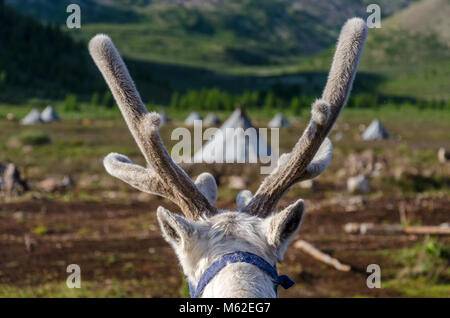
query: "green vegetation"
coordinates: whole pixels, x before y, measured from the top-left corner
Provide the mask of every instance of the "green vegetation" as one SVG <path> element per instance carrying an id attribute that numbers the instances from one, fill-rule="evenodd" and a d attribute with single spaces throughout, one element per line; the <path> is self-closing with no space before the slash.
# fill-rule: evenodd
<path id="1" fill-rule="evenodd" d="M 79 111 L 79 105 L 78 105 L 76 96 L 72 94 L 67 94 L 65 99 L 64 102 L 64 110 L 69 111 Z"/>
<path id="2" fill-rule="evenodd" d="M 138 1 L 124 0 L 106 3 L 93 0 L 74 1 L 83 7 L 83 28 L 63 31 L 57 26 L 65 23 L 67 0 L 49 3 L 20 0 L 6 2 L 23 13 L 40 18 L 44 25 L 31 18 L 24 17 L 9 6 L 2 7 L 4 30 L 1 34 L 3 42 L 10 43 L 8 50 L 0 54 L 0 99 L 20 104 L 32 97 L 62 100 L 69 95 L 79 101 L 112 108 L 113 103 L 105 84 L 87 53 L 87 42 L 95 33 L 106 33 L 110 35 L 122 54 L 145 102 L 209 110 L 228 110 L 234 108 L 237 102 L 250 106 L 283 109 L 301 109 L 306 102 L 320 95 L 329 67 L 335 39 L 348 14 L 366 16 L 365 7 L 368 2 L 360 0 L 346 3 L 346 11 L 336 10 L 332 4 L 319 4 L 321 11 L 305 2 L 300 9 L 288 1 L 251 0 L 225 2 L 219 5 L 201 4 L 185 4 L 169 5 L 167 1 Z M 448 47 L 439 32 L 429 34 L 413 29 L 407 32 L 394 22 L 405 18 L 411 8 L 394 15 L 412 1 L 406 0 L 394 4 L 390 1 L 382 1 L 383 17 L 394 14 L 383 21 L 383 28 L 370 30 L 359 73 L 355 81 L 353 98 L 349 102 L 349 107 L 373 107 L 378 105 L 410 102 L 419 106 L 430 107 L 428 103 L 434 103 L 436 108 L 448 102 L 450 59 Z M 445 12 L 448 4 L 438 0 L 430 12 Z M 41 42 L 54 43 L 42 49 Z M 320 19 L 325 15 L 334 19 Z"/>
<path id="3" fill-rule="evenodd" d="M 287 65 L 301 57 L 316 53 L 333 44 L 339 29 L 344 21 L 350 16 L 367 16 L 366 10 L 367 2 L 363 0 L 349 1 L 345 3 L 345 10 L 336 10 L 337 1 L 329 1 L 313 5 L 308 1 L 293 2 L 284 0 L 236 0 L 220 2 L 200 1 L 184 1 L 176 2 L 165 0 L 119 0 L 107 2 L 94 0 L 58 1 L 50 4 L 27 0 L 16 0 L 9 3 L 20 11 L 47 21 L 63 24 L 66 18 L 65 7 L 70 3 L 79 3 L 83 11 L 83 26 L 76 35 L 87 40 L 97 33 L 106 33 L 112 36 L 123 53 L 130 58 L 196 66 L 227 69 L 231 66 L 252 66 Z M 382 1 L 384 15 L 389 15 L 409 4 L 411 0 L 406 0 L 398 4 L 391 1 Z"/>
<path id="4" fill-rule="evenodd" d="M 158 281 L 150 279 L 138 279 L 122 280 L 114 279 L 103 282 L 83 280 L 80 289 L 75 288 L 71 289 L 67 288 L 65 282 L 50 282 L 37 285 L 39 286 L 18 287 L 4 284 L 0 285 L 0 298 L 30 298 L 39 297 L 72 298 L 76 297 L 89 298 L 106 297 L 110 298 L 139 297 L 145 297 L 160 296 L 160 294 L 153 295 L 150 291 L 161 291 Z M 179 295 L 164 287 L 165 296 L 179 297 Z"/>
<path id="5" fill-rule="evenodd" d="M 25 130 L 19 134 L 11 137 L 11 140 L 16 140 L 22 145 L 43 145 L 51 143 L 51 139 L 50 139 L 49 135 L 42 131 L 36 130 Z"/>
<path id="6" fill-rule="evenodd" d="M 383 284 L 384 288 L 392 288 L 402 292 L 410 297 L 447 297 L 450 292 L 450 285 L 448 284 L 450 277 L 450 249 L 447 245 L 427 236 L 423 242 L 411 248 L 400 249 L 395 255 L 395 259 L 403 266 L 403 270 L 399 272 L 396 278 L 389 281 Z"/>
<path id="7" fill-rule="evenodd" d="M 37 235 L 41 236 L 39 235 L 44 235 L 48 233 L 48 229 L 47 227 L 43 225 L 40 225 L 36 227 L 32 230 L 33 234 Z"/>
<path id="8" fill-rule="evenodd" d="M 92 78 L 95 74 L 90 66 L 87 53 L 84 44 L 74 40 L 68 35 L 63 33 L 59 26 L 50 23 L 42 24 L 33 18 L 25 17 L 9 7 L 0 5 L 0 51 L 0 95 L 2 99 L 17 102 L 22 101 L 25 96 L 60 98 L 67 92 L 81 92 L 87 90 L 93 84 L 92 80 L 79 80 L 85 78 Z"/>

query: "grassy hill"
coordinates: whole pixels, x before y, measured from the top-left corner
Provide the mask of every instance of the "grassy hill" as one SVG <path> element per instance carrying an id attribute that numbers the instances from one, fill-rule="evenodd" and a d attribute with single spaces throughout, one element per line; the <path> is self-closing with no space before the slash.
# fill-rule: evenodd
<path id="1" fill-rule="evenodd" d="M 40 20 L 63 24 L 67 16 L 64 8 L 70 3 L 79 3 L 82 11 L 82 28 L 78 30 L 61 28 L 71 37 L 82 42 L 80 50 L 86 55 L 87 41 L 97 33 L 106 33 L 110 35 L 125 58 L 140 91 L 147 102 L 167 104 L 173 92 L 216 87 L 235 93 L 258 90 L 277 90 L 290 96 L 297 93 L 315 97 L 321 92 L 330 64 L 335 41 L 342 23 L 351 16 L 367 16 L 366 7 L 373 0 L 335 0 L 327 1 L 295 0 L 111 0 L 4 0 L 22 13 L 36 17 Z M 374 1 L 382 7 L 382 28 L 370 30 L 354 92 L 365 92 L 395 97 L 428 98 L 449 98 L 450 91 L 449 74 L 449 0 L 407 0 L 395 1 Z M 85 74 L 92 74 L 79 83 L 89 87 L 82 92 L 89 96 L 96 90 L 102 92 L 107 89 L 88 56 Z M 55 90 L 60 93 L 72 89 L 66 85 L 65 89 Z M 16 28 L 18 23 L 13 23 L 11 27 Z"/>
<path id="2" fill-rule="evenodd" d="M 381 79 L 373 90 L 385 95 L 400 96 L 408 96 L 420 98 L 450 99 L 450 55 L 449 26 L 450 0 L 423 0 L 382 21 L 382 29 L 370 29 L 360 66 L 360 72 L 367 72 Z M 330 48 L 311 58 L 294 70 L 298 71 L 328 69 L 331 61 L 333 49 Z"/>
<path id="3" fill-rule="evenodd" d="M 32 18 L 24 16 L 7 6 L 2 5 L 1 0 L 0 5 L 0 52 L 0 94 L 1 100 L 11 100 L 16 101 L 26 96 L 60 98 L 69 91 L 78 92 L 88 89 L 92 84 L 93 70 L 89 65 L 89 58 L 83 44 L 73 40 L 70 36 L 62 32 L 58 26 L 51 24 L 43 24 Z M 86 77 L 86 81 L 79 80 Z"/>
<path id="4" fill-rule="evenodd" d="M 123 54 L 130 58 L 142 60 L 205 67 L 223 72 L 242 72 L 242 67 L 259 68 L 297 63 L 303 57 L 317 53 L 333 44 L 341 26 L 346 19 L 353 16 L 367 16 L 366 7 L 373 0 L 334 0 L 322 1 L 300 0 L 160 0 L 117 0 L 113 1 L 91 0 L 62 0 L 58 1 L 42 0 L 10 0 L 6 2 L 26 13 L 42 19 L 64 24 L 66 19 L 65 6 L 71 3 L 79 3 L 82 11 L 82 27 L 80 32 L 69 31 L 79 38 L 87 40 L 97 33 L 107 33 L 112 37 Z M 383 7 L 383 16 L 387 16 L 410 4 L 412 0 L 391 1 L 377 1 Z"/>

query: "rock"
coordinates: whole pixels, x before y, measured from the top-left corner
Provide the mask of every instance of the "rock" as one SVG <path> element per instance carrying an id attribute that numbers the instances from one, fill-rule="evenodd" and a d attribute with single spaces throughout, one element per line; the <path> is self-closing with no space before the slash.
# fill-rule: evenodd
<path id="1" fill-rule="evenodd" d="M 305 180 L 300 182 L 299 184 L 300 188 L 305 189 L 312 190 L 315 188 L 317 181 L 315 179 L 311 179 L 309 180 Z"/>
<path id="2" fill-rule="evenodd" d="M 70 175 L 66 175 L 68 176 L 64 176 L 63 180 L 61 182 L 61 186 L 66 190 L 73 188 L 75 185 L 75 183 L 73 179 Z"/>
<path id="3" fill-rule="evenodd" d="M 366 193 L 370 191 L 370 182 L 368 178 L 366 176 L 362 175 L 357 175 L 359 176 L 352 177 L 347 180 L 347 190 L 351 193 L 355 193 L 357 192 L 362 193 Z"/>
<path id="4" fill-rule="evenodd" d="M 339 141 L 343 140 L 344 136 L 342 132 L 338 131 L 333 135 L 333 140 L 335 141 Z"/>
<path id="5" fill-rule="evenodd" d="M 344 168 L 340 168 L 336 173 L 336 177 L 339 179 L 341 179 L 347 176 L 347 170 Z"/>
<path id="6" fill-rule="evenodd" d="M 361 174 L 364 174 L 372 176 L 380 176 L 382 172 L 386 169 L 387 165 L 387 161 L 383 155 L 376 156 L 373 151 L 369 149 L 365 151 L 360 154 L 350 154 L 347 158 L 344 164 L 344 167 L 347 171 L 348 175 L 353 176 Z"/>
<path id="7" fill-rule="evenodd" d="M 15 121 L 17 120 L 14 114 L 13 113 L 9 113 L 6 115 L 6 119 L 9 121 Z"/>
<path id="8" fill-rule="evenodd" d="M 28 233 L 24 235 L 24 240 L 26 251 L 29 253 L 33 252 L 35 248 L 36 243 L 34 239 L 32 238 L 30 234 L 29 235 Z"/>
<path id="9" fill-rule="evenodd" d="M 358 127 L 358 131 L 361 133 L 363 133 L 366 129 L 366 125 L 362 124 L 361 123 Z"/>
<path id="10" fill-rule="evenodd" d="M 79 178 L 78 184 L 80 188 L 85 189 L 83 188 L 88 188 L 94 184 L 100 182 L 100 178 L 99 175 L 95 174 L 91 175 L 84 175 Z"/>
<path id="11" fill-rule="evenodd" d="M 52 177 L 45 179 L 40 182 L 39 181 L 38 187 L 42 190 L 46 192 L 52 193 L 55 192 L 63 192 L 68 190 L 74 187 L 74 183 L 73 179 L 69 176 L 65 176 L 62 180 Z"/>
<path id="12" fill-rule="evenodd" d="M 435 174 L 435 170 L 431 168 L 429 169 L 424 169 L 422 173 L 423 176 L 428 177 L 433 177 Z"/>
<path id="13" fill-rule="evenodd" d="M 11 149 L 17 149 L 21 147 L 22 147 L 22 143 L 17 139 L 16 138 L 12 138 L 7 141 L 6 146 Z"/>
<path id="14" fill-rule="evenodd" d="M 393 174 L 396 181 L 397 179 L 397 181 L 403 178 L 406 172 L 406 169 L 404 167 L 398 166 L 393 169 Z"/>
<path id="15" fill-rule="evenodd" d="M 22 211 L 16 211 L 18 212 L 14 212 L 12 215 L 13 218 L 18 221 L 22 221 L 26 219 L 27 217 L 27 213 L 26 213 Z"/>
<path id="16" fill-rule="evenodd" d="M 438 158 L 439 162 L 443 164 L 449 161 L 450 159 L 450 152 L 448 152 L 444 149 L 446 148 L 441 147 L 438 151 Z"/>
<path id="17" fill-rule="evenodd" d="M 153 196 L 147 193 L 143 192 L 140 192 L 136 194 L 135 199 L 140 202 L 147 202 L 153 199 Z"/>
<path id="18" fill-rule="evenodd" d="M 345 211 L 348 212 L 355 212 L 363 208 L 363 207 L 366 203 L 362 196 L 352 196 L 346 201 L 345 206 Z"/>
<path id="19" fill-rule="evenodd" d="M 22 149 L 23 152 L 25 153 L 29 153 L 33 151 L 34 150 L 33 146 L 29 145 L 25 145 Z"/>
<path id="20" fill-rule="evenodd" d="M 51 177 L 46 179 L 45 179 L 40 182 L 39 181 L 38 187 L 42 190 L 49 193 L 56 192 L 60 186 L 60 182 L 58 179 Z"/>
<path id="21" fill-rule="evenodd" d="M 349 175 L 355 175 L 365 173 L 369 173 L 372 171 L 375 160 L 374 154 L 372 150 L 367 150 L 360 154 L 350 154 L 345 161 L 344 166 L 347 170 Z"/>
<path id="22" fill-rule="evenodd" d="M 28 186 L 25 180 L 22 179 L 19 171 L 15 165 L 10 163 L 3 167 L 3 172 L 1 177 L 4 190 L 7 196 L 13 195 L 13 192 L 24 192 L 28 190 Z"/>
<path id="23" fill-rule="evenodd" d="M 238 176 L 230 176 L 228 182 L 228 186 L 233 189 L 242 190 L 247 188 L 249 184 L 249 180 L 246 178 Z"/>

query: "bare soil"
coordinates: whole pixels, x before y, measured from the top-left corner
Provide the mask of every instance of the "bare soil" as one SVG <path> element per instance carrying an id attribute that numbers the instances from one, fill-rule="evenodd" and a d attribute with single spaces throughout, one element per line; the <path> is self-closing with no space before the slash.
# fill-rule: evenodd
<path id="1" fill-rule="evenodd" d="M 127 280 L 151 280 L 155 286 L 167 286 L 164 290 L 152 288 L 142 295 L 156 297 L 179 296 L 179 290 L 183 283 L 182 273 L 171 248 L 161 237 L 154 212 L 157 206 L 162 204 L 176 211 L 173 205 L 165 201 L 151 200 L 147 202 L 120 203 L 90 202 L 66 202 L 51 200 L 31 200 L 31 201 L 2 204 L 0 211 L 0 284 L 28 287 L 50 282 L 66 282 L 66 265 L 74 263 L 82 267 L 82 279 L 90 281 Z M 345 212 L 340 204 L 315 205 L 314 200 L 306 203 L 316 207 L 306 214 L 299 236 L 352 267 L 351 272 L 340 272 L 315 260 L 292 246 L 288 249 L 284 262 L 279 265 L 279 271 L 290 276 L 298 283 L 288 291 L 280 290 L 280 297 L 352 297 L 356 296 L 401 297 L 401 293 L 388 289 L 369 289 L 366 285 L 366 269 L 369 264 L 379 264 L 382 269 L 382 279 L 392 279 L 401 268 L 388 253 L 398 248 L 413 246 L 424 238 L 412 235 L 377 236 L 345 234 L 343 227 L 347 222 L 399 223 L 398 203 L 407 203 L 407 211 L 410 222 L 420 221 L 424 225 L 435 225 L 449 221 L 450 199 L 446 197 L 441 198 L 407 199 L 383 198 L 369 200 L 355 212 Z M 26 251 L 25 234 L 32 236 L 33 251 Z M 233 208 L 229 202 L 218 203 L 221 208 Z M 289 204 L 285 199 L 280 205 Z"/>

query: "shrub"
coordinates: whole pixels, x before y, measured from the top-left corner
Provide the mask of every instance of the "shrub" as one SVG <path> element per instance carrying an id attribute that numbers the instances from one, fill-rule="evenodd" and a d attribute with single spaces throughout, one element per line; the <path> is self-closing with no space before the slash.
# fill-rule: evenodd
<path id="1" fill-rule="evenodd" d="M 114 106 L 114 103 L 112 95 L 110 91 L 108 90 L 109 91 L 105 91 L 102 102 L 102 104 L 104 107 L 111 108 Z"/>
<path id="2" fill-rule="evenodd" d="M 36 235 L 44 235 L 48 233 L 48 229 L 47 227 L 43 225 L 40 225 L 36 227 L 31 231 Z"/>
<path id="3" fill-rule="evenodd" d="M 32 130 L 28 131 L 25 131 L 11 138 L 17 140 L 23 145 L 40 145 L 49 144 L 51 141 L 50 137 L 45 133 L 41 131 L 37 131 Z"/>
<path id="4" fill-rule="evenodd" d="M 100 102 L 100 97 L 98 92 L 94 92 L 91 99 L 91 105 L 96 106 L 98 106 Z"/>
<path id="5" fill-rule="evenodd" d="M 67 111 L 79 111 L 79 105 L 78 105 L 76 96 L 73 94 L 67 94 L 64 101 L 64 110 Z"/>

